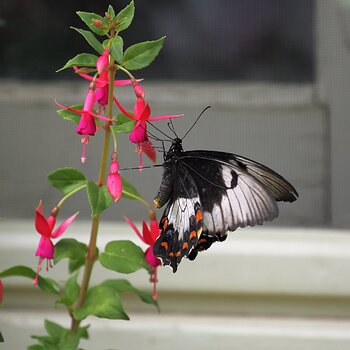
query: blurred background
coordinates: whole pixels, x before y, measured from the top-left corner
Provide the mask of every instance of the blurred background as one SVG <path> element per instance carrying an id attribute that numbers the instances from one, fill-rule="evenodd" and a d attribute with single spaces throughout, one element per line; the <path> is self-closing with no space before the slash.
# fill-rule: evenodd
<path id="1" fill-rule="evenodd" d="M 350 341 L 350 283 L 346 277 L 350 271 L 350 199 L 348 150 L 350 146 L 350 98 L 350 2 L 345 0 L 251 0 L 187 1 L 135 0 L 136 11 L 133 25 L 123 33 L 124 46 L 166 35 L 166 44 L 152 66 L 134 73 L 144 80 L 143 85 L 154 116 L 185 113 L 185 117 L 175 121 L 176 132 L 183 136 L 206 105 L 212 105 L 184 142 L 184 149 L 211 149 L 240 154 L 265 164 L 284 176 L 297 188 L 300 198 L 294 204 L 280 204 L 280 218 L 262 228 L 249 228 L 230 234 L 227 243 L 215 245 L 194 263 L 184 262 L 176 276 L 166 269 L 160 272 L 159 290 L 162 315 L 157 314 L 129 296 L 125 299 L 133 321 L 128 325 L 91 319 L 95 347 L 103 339 L 113 340 L 108 327 L 116 334 L 120 345 L 137 350 L 141 342 L 155 349 L 167 347 L 174 334 L 190 343 L 192 348 L 217 349 L 347 349 Z M 0 4 L 0 158 L 2 162 L 0 177 L 0 215 L 3 219 L 0 228 L 0 270 L 19 263 L 35 266 L 33 255 L 37 238 L 32 225 L 34 208 L 40 198 L 47 210 L 58 202 L 59 193 L 48 185 L 47 174 L 58 167 L 71 166 L 83 170 L 90 179 L 96 179 L 100 153 L 101 135 L 96 135 L 88 146 L 87 163 L 79 164 L 82 146 L 71 124 L 57 117 L 54 99 L 66 105 L 81 103 L 88 85 L 70 70 L 54 73 L 79 52 L 91 52 L 83 38 L 69 26 L 86 29 L 74 11 L 104 13 L 110 2 L 83 1 L 3 0 Z M 8 335 L 12 348 L 21 347 L 14 330 L 20 328 L 25 335 L 23 344 L 28 344 L 28 335 L 37 332 L 52 300 L 36 292 L 23 280 L 5 280 L 5 306 L 0 310 L 0 328 L 4 336 Z M 136 221 L 147 219 L 147 212 L 142 204 L 124 200 L 106 211 L 100 250 L 109 239 L 130 238 L 133 234 L 123 222 L 124 214 Z M 137 187 L 146 200 L 152 201 L 161 180 L 162 168 L 124 173 L 125 177 Z M 80 220 L 69 233 L 86 241 L 90 213 L 85 194 L 81 192 L 62 209 L 63 216 L 80 209 Z M 138 157 L 126 134 L 118 137 L 121 167 L 138 166 Z M 133 105 L 133 92 L 129 86 L 116 90 L 120 100 L 130 109 Z M 152 288 L 143 274 L 138 272 L 132 279 L 135 285 L 144 289 Z M 65 267 L 56 266 L 54 271 L 63 280 Z M 112 6 L 121 10 L 129 1 L 120 0 Z M 166 133 L 171 133 L 166 123 L 160 122 L 156 125 Z M 65 323 L 66 319 L 58 312 L 55 317 Z M 106 277 L 100 272 L 93 282 Z M 135 334 L 133 344 L 127 334 Z"/>

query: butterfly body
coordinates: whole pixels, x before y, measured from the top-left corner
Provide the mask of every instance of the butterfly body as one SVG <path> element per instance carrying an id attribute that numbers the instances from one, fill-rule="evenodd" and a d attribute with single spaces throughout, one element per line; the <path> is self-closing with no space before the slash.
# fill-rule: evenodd
<path id="1" fill-rule="evenodd" d="M 164 265 L 170 265 L 174 272 L 184 256 L 192 260 L 197 256 L 198 252 L 209 248 L 213 242 L 226 240 L 226 231 L 234 231 L 239 227 L 252 226 L 275 219 L 278 215 L 277 201 L 294 201 L 298 196 L 297 192 L 291 184 L 277 173 L 261 164 L 240 156 L 224 152 L 197 150 L 199 151 L 184 151 L 182 147 L 182 140 L 176 137 L 165 157 L 163 178 L 159 189 L 154 201 L 155 206 L 159 208 L 167 204 L 159 225 L 161 233 L 156 242 L 153 251 L 155 255 L 161 259 Z"/>

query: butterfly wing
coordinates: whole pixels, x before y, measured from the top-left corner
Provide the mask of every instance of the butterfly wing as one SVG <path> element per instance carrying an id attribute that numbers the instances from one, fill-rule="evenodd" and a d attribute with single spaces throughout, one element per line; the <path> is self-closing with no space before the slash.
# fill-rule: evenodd
<path id="1" fill-rule="evenodd" d="M 192 177 L 187 168 L 179 163 L 172 164 L 171 170 L 168 166 L 165 166 L 165 170 L 160 188 L 154 202 L 158 205 L 164 204 L 165 198 L 170 198 L 160 222 L 161 233 L 154 245 L 153 250 L 154 254 L 161 259 L 164 265 L 170 265 L 175 273 L 179 263 L 184 256 L 188 256 L 189 252 L 195 247 L 202 230 L 202 210 L 197 187 Z"/>
<path id="2" fill-rule="evenodd" d="M 234 231 L 239 227 L 252 226 L 275 219 L 278 215 L 278 209 L 276 201 L 295 201 L 298 195 L 293 186 L 279 174 L 261 164 L 240 156 L 222 152 L 208 151 L 191 151 L 183 153 L 179 160 L 189 171 L 197 187 L 203 212 L 203 233 L 195 248 L 191 251 L 189 258 L 193 260 L 199 251 L 208 249 L 216 241 L 226 239 L 226 231 Z"/>

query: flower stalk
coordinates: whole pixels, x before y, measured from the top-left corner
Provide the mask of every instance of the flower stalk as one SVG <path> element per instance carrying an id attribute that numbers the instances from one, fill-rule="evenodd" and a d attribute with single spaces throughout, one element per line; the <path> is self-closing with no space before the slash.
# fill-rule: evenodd
<path id="1" fill-rule="evenodd" d="M 96 246 L 100 219 L 100 215 L 98 214 L 92 217 L 89 243 L 85 260 L 85 264 L 82 282 L 81 283 L 79 295 L 76 304 L 74 305 L 74 309 L 79 309 L 84 303 L 86 294 L 89 284 L 94 264 L 97 257 L 97 251 Z M 107 169 L 107 163 L 111 133 L 110 127 L 111 125 L 111 121 L 106 121 L 104 127 L 104 138 L 99 171 L 97 183 L 99 187 L 103 186 L 105 182 Z M 114 65 L 114 61 L 110 56 L 109 84 L 108 85 L 108 96 L 107 117 L 112 119 L 113 115 L 113 105 L 114 79 L 116 71 Z M 71 324 L 71 333 L 77 333 L 80 323 L 81 322 L 73 317 Z"/>

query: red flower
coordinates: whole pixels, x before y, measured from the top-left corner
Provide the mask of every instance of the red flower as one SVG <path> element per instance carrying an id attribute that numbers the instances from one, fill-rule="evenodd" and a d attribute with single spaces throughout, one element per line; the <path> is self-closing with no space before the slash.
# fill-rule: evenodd
<path id="1" fill-rule="evenodd" d="M 98 118 L 107 121 L 114 121 L 114 120 L 101 115 L 98 115 L 93 112 L 93 107 L 96 100 L 96 95 L 93 82 L 91 83 L 87 94 L 85 98 L 84 103 L 83 110 L 79 110 L 66 106 L 62 105 L 55 100 L 55 104 L 64 109 L 77 114 L 81 114 L 80 120 L 76 128 L 77 134 L 82 135 L 81 141 L 84 145 L 84 146 L 81 158 L 82 163 L 84 163 L 86 159 L 86 146 L 89 142 L 89 136 L 94 136 L 96 131 L 96 126 L 94 118 Z"/>
<path id="2" fill-rule="evenodd" d="M 160 259 L 156 257 L 153 253 L 153 246 L 161 231 L 159 228 L 158 222 L 155 218 L 154 212 L 150 212 L 150 218 L 151 216 L 150 225 L 149 229 L 145 221 L 142 222 L 142 235 L 132 221 L 129 218 L 125 217 L 124 218 L 135 232 L 142 241 L 149 246 L 145 252 L 145 259 L 152 269 L 152 273 L 150 277 L 150 282 L 152 282 L 154 286 L 153 295 L 153 299 L 157 301 L 156 283 L 158 282 L 157 277 L 157 268 L 161 263 Z"/>
<path id="3" fill-rule="evenodd" d="M 43 213 L 42 208 L 42 202 L 40 201 L 36 209 L 35 226 L 37 231 L 41 236 L 35 256 L 39 256 L 39 258 L 36 277 L 33 282 L 35 286 L 38 282 L 38 275 L 41 269 L 42 260 L 47 259 L 49 265 L 49 261 L 54 258 L 54 246 L 51 240 L 57 238 L 63 234 L 68 227 L 74 220 L 78 214 L 78 212 L 67 219 L 54 231 L 54 227 L 56 223 L 56 217 L 58 213 L 58 208 L 56 207 L 52 210 L 50 216 L 46 219 Z"/>
<path id="4" fill-rule="evenodd" d="M 95 78 L 87 74 L 79 74 L 81 77 L 87 80 L 91 81 L 95 80 L 96 90 L 96 100 L 99 104 L 104 106 L 108 104 L 108 94 L 109 74 L 106 70 L 102 72 L 101 73 L 98 78 Z M 129 80 L 115 80 L 114 82 L 114 86 L 121 86 L 128 85 L 132 83 L 132 80 L 128 79 Z M 78 69 L 77 67 L 73 67 L 76 72 Z"/>
<path id="5" fill-rule="evenodd" d="M 110 166 L 110 172 L 107 178 L 107 182 L 106 185 L 109 192 L 114 201 L 117 202 L 120 198 L 122 194 L 122 184 L 121 177 L 118 171 L 119 169 L 119 164 L 117 160 L 116 159 L 115 153 L 113 153 L 112 158 L 112 160 Z"/>
<path id="6" fill-rule="evenodd" d="M 130 114 L 120 103 L 114 96 L 114 100 L 121 112 L 131 119 L 136 121 L 135 125 L 129 137 L 130 141 L 137 144 L 136 150 L 140 155 L 140 169 L 142 169 L 142 153 L 145 152 L 148 157 L 154 162 L 156 161 L 156 155 L 153 144 L 149 141 L 147 133 L 147 126 L 146 121 L 152 121 L 161 120 L 180 117 L 184 115 L 169 115 L 153 117 L 150 117 L 151 113 L 150 106 L 144 98 L 145 95 L 142 87 L 137 81 L 133 81 L 133 86 L 136 97 L 136 101 L 134 107 L 134 115 Z"/>

